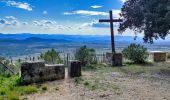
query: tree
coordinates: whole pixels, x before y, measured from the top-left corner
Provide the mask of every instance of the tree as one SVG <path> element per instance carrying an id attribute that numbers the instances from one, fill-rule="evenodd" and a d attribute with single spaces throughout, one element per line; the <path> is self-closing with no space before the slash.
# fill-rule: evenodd
<path id="1" fill-rule="evenodd" d="M 75 57 L 76 59 L 81 61 L 83 65 L 90 64 L 98 62 L 96 61 L 95 50 L 91 48 L 87 48 L 86 46 L 84 46 L 80 47 L 80 48 L 76 50 Z"/>
<path id="2" fill-rule="evenodd" d="M 142 47 L 144 46 L 137 44 L 139 45 L 135 44 L 130 44 L 129 46 L 122 51 L 124 57 L 134 62 L 135 63 L 142 63 L 146 62 L 146 58 L 147 59 L 149 55 L 147 51 L 147 48 Z"/>
<path id="3" fill-rule="evenodd" d="M 53 64 L 62 62 L 61 61 L 58 51 L 57 53 L 54 49 L 50 49 L 52 50 L 48 50 L 47 52 L 43 53 L 40 54 L 40 58 L 44 60 L 45 60 L 46 63 L 52 63 Z"/>
<path id="4" fill-rule="evenodd" d="M 120 14 L 124 19 L 123 23 L 121 23 L 118 31 L 123 32 L 128 28 L 129 28 L 137 32 L 144 32 L 144 42 L 153 43 L 153 40 L 156 39 L 160 38 L 165 39 L 165 38 L 170 32 L 170 0 L 127 0 L 124 4 L 121 10 L 121 14 Z"/>

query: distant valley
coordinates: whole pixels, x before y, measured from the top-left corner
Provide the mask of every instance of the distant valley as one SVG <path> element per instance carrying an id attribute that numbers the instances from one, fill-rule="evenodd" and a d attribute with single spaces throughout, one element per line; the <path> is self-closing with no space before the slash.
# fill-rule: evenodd
<path id="1" fill-rule="evenodd" d="M 15 57 L 25 55 L 29 55 L 42 52 L 52 48 L 54 48 L 58 51 L 61 52 L 70 53 L 74 51 L 81 46 L 86 45 L 91 48 L 95 48 L 98 54 L 99 53 L 110 52 L 110 36 L 102 36 L 80 35 L 64 35 L 60 34 L 58 35 L 38 34 L 33 34 L 25 33 L 23 34 L 0 34 L 0 55 L 3 56 L 10 57 L 8 56 Z M 130 43 L 134 43 L 143 44 L 143 41 L 142 37 L 137 37 L 137 40 L 135 41 L 133 36 L 115 36 L 115 40 L 116 48 L 117 51 L 121 51 L 123 48 L 127 47 Z M 159 41 L 161 42 L 156 42 L 153 44 L 144 44 L 145 46 L 149 48 L 149 50 L 159 50 L 170 51 L 170 42 L 168 41 Z"/>

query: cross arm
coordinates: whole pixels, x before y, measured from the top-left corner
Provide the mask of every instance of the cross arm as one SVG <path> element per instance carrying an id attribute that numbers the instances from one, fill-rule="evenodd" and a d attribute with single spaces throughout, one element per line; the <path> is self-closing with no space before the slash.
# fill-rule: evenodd
<path id="1" fill-rule="evenodd" d="M 120 19 L 116 19 L 110 20 L 104 19 L 100 19 L 99 22 L 122 22 L 124 20 Z"/>

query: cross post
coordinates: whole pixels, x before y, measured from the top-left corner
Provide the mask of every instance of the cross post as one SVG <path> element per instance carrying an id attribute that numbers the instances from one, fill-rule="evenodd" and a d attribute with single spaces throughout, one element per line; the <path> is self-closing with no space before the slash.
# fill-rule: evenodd
<path id="1" fill-rule="evenodd" d="M 114 53 L 116 53 L 115 48 L 114 35 L 114 30 L 113 23 L 116 22 L 122 22 L 124 20 L 120 19 L 113 19 L 112 11 L 111 10 L 109 11 L 110 19 L 100 19 L 99 22 L 110 22 L 110 27 L 111 35 L 111 39 L 112 53 L 116 54 Z"/>

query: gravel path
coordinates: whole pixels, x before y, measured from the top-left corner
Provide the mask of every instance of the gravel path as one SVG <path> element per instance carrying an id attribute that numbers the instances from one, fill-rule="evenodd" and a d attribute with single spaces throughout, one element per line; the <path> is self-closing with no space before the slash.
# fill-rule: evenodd
<path id="1" fill-rule="evenodd" d="M 70 79 L 66 77 L 66 79 L 64 80 L 59 81 L 47 82 L 48 89 L 46 92 L 33 94 L 27 96 L 25 97 L 29 100 L 170 100 L 170 80 L 165 80 L 161 79 L 161 80 L 149 77 L 150 78 L 140 76 L 128 76 L 127 74 L 116 72 L 103 73 L 97 72 L 83 72 L 82 79 L 79 84 L 75 84 L 75 79 Z M 59 86 L 59 90 L 54 89 Z"/>

